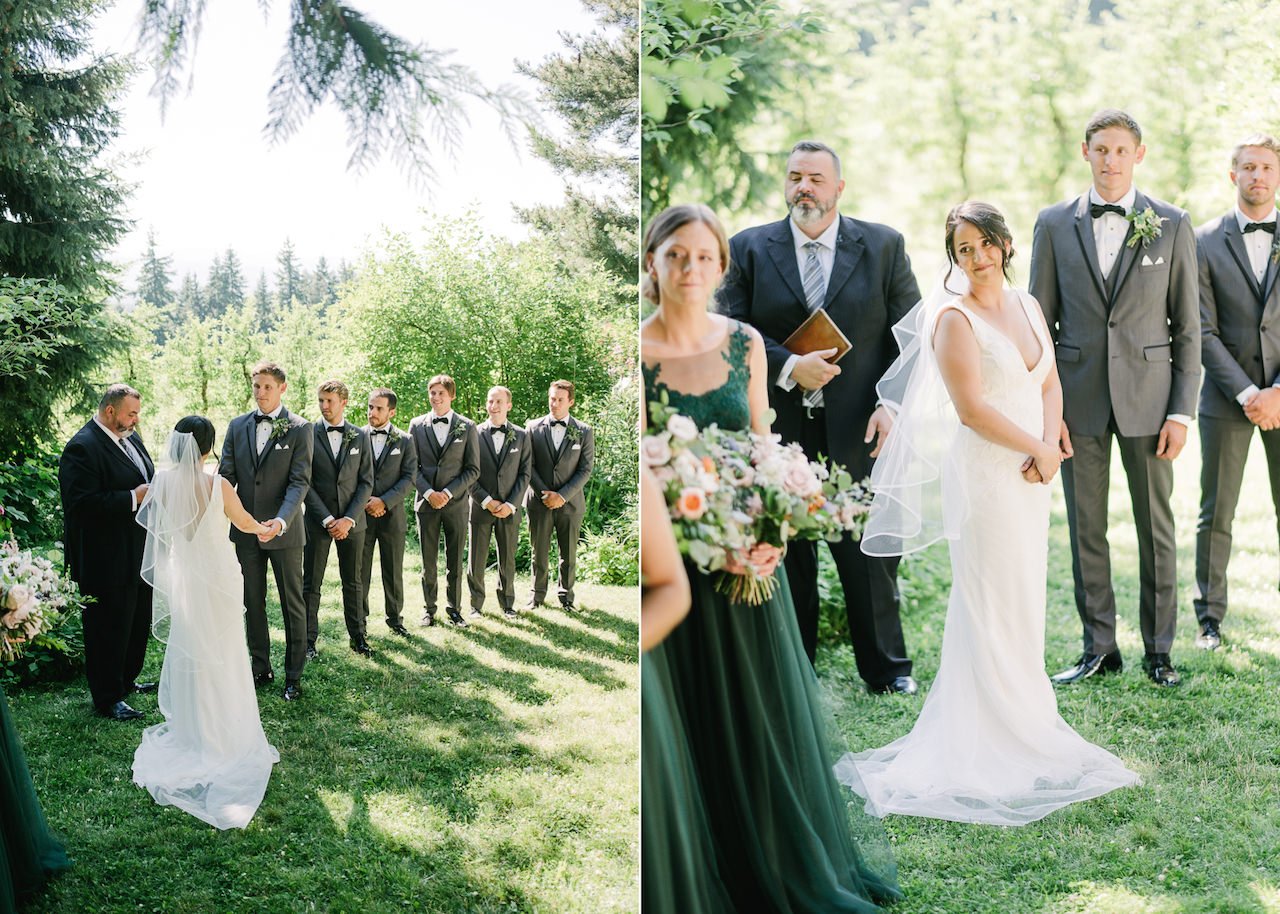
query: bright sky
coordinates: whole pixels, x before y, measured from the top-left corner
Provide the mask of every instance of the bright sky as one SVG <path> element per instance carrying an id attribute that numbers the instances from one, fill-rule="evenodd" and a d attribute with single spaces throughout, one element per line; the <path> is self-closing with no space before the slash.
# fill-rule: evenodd
<path id="1" fill-rule="evenodd" d="M 330 107 L 317 110 L 289 140 L 274 146 L 261 133 L 268 116 L 267 92 L 286 40 L 289 0 L 273 0 L 265 18 L 258 0 L 222 0 L 208 5 L 194 62 L 192 90 L 174 97 L 162 124 L 158 99 L 148 95 L 154 78 L 148 70 L 140 71 L 122 102 L 123 131 L 114 148 L 118 154 L 142 154 L 119 169 L 136 188 L 127 209 L 136 226 L 117 248 L 116 259 L 126 268 L 125 281 L 131 290 L 149 229 L 154 229 L 160 254 L 172 256 L 176 288 L 185 272 L 196 271 L 203 286 L 212 257 L 233 246 L 242 264 L 249 291 L 264 268 L 272 285 L 276 254 L 287 237 L 304 267 L 310 269 L 322 254 L 333 267 L 344 257 L 351 262 L 382 226 L 410 232 L 425 223 L 421 210 L 453 214 L 473 207 L 489 232 L 521 239 L 528 232 L 514 217 L 512 206 L 560 201 L 565 183 L 544 163 L 529 154 L 521 131 L 518 152 L 506 138 L 495 115 L 479 103 L 469 103 L 470 125 L 453 159 L 441 155 L 434 186 L 416 185 L 386 156 L 362 175 L 345 169 L 348 153 L 342 115 Z M 536 84 L 515 72 L 515 61 L 537 62 L 565 48 L 557 33 L 588 34 L 596 24 L 578 0 L 499 0 L 482 6 L 414 0 L 354 0 L 353 5 L 369 18 L 408 39 L 455 52 L 452 59 L 468 65 L 486 86 L 517 85 L 536 102 Z M 136 46 L 136 22 L 143 0 L 119 0 L 97 25 L 97 50 L 130 53 Z M 545 113 L 547 126 L 560 127 L 554 115 Z"/>

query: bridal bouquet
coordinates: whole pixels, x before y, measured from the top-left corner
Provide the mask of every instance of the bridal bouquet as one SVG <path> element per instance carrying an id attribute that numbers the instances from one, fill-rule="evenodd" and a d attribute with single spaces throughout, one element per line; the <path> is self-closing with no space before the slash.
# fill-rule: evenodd
<path id="1" fill-rule="evenodd" d="M 83 600 L 73 582 L 59 574 L 48 560 L 19 549 L 14 541 L 0 545 L 0 662 L 12 661 L 22 654 L 26 646 L 30 645 L 56 625 L 62 615 L 72 606 L 83 606 Z"/>
<path id="2" fill-rule="evenodd" d="M 783 547 L 793 539 L 836 541 L 847 534 L 859 537 L 873 496 L 865 482 L 855 484 L 845 469 L 827 461 L 810 461 L 798 444 L 782 445 L 779 436 L 721 429 L 713 424 L 699 431 L 694 421 L 671 407 L 664 395 L 661 402 L 650 403 L 651 429 L 642 442 L 642 457 L 662 486 L 679 548 L 701 572 L 714 576 L 716 588 L 735 602 L 758 605 L 773 595 L 778 579 L 757 574 L 745 559 L 754 546 L 762 543 Z"/>

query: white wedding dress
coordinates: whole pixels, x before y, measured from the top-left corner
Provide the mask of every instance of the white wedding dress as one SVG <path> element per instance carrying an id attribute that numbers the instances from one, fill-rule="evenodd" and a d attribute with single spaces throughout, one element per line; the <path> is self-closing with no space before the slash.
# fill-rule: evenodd
<path id="1" fill-rule="evenodd" d="M 866 810 L 874 815 L 899 814 L 968 822 L 1021 826 L 1070 803 L 1094 797 L 1140 780 L 1116 756 L 1084 740 L 1059 717 L 1054 690 L 1043 669 L 1050 487 L 1026 482 L 1019 471 L 1026 455 L 990 442 L 954 420 L 954 410 L 940 391 L 935 399 L 953 414 L 915 431 L 913 453 L 899 460 L 917 467 L 906 474 L 911 484 L 934 483 L 934 529 L 929 529 L 930 495 L 879 499 L 881 508 L 907 530 L 887 552 L 911 551 L 943 536 L 949 537 L 952 578 L 938 673 L 912 732 L 882 748 L 844 756 L 835 767 L 837 778 L 866 798 Z M 990 404 L 1038 439 L 1043 431 L 1042 387 L 1055 352 L 1029 295 L 1017 295 L 1043 351 L 1031 370 L 1012 341 L 954 298 L 942 302 L 922 321 L 923 339 L 930 341 L 940 308 L 955 307 L 968 317 L 980 347 L 983 394 Z M 935 373 L 931 384 L 937 391 L 936 363 L 930 350 L 915 370 Z M 871 523 L 869 538 L 874 552 L 876 537 Z"/>
<path id="2" fill-rule="evenodd" d="M 166 722 L 146 728 L 134 758 L 132 779 L 162 805 L 173 805 L 220 829 L 245 827 L 262 801 L 278 752 L 268 743 L 261 725 L 245 639 L 242 576 L 226 531 L 221 478 L 214 475 L 211 491 L 200 473 L 193 440 L 189 445 L 171 438 L 167 458 L 139 512 L 139 522 L 148 528 L 148 546 L 142 575 L 153 583 L 156 636 L 167 642 L 157 699 Z"/>

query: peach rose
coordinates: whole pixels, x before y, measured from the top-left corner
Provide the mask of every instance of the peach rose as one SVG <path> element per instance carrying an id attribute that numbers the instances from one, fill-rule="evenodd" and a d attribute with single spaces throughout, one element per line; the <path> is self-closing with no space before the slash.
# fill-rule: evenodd
<path id="1" fill-rule="evenodd" d="M 706 512 L 706 494 L 702 489 L 695 487 L 685 487 L 681 492 L 675 508 L 679 515 L 689 520 L 697 520 Z"/>

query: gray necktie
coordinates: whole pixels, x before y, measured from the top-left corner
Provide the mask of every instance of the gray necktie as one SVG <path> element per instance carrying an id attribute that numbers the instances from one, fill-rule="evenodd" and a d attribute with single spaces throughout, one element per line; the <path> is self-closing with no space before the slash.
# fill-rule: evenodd
<path id="1" fill-rule="evenodd" d="M 804 265 L 802 283 L 807 305 L 811 312 L 820 309 L 824 303 L 827 283 L 818 256 L 818 250 L 822 247 L 817 241 L 811 241 L 802 245 L 807 253 Z"/>
<path id="2" fill-rule="evenodd" d="M 144 464 L 141 458 L 134 448 L 127 443 L 127 439 L 118 439 L 121 448 L 137 468 L 142 475 L 145 481 L 147 481 L 147 472 Z"/>

